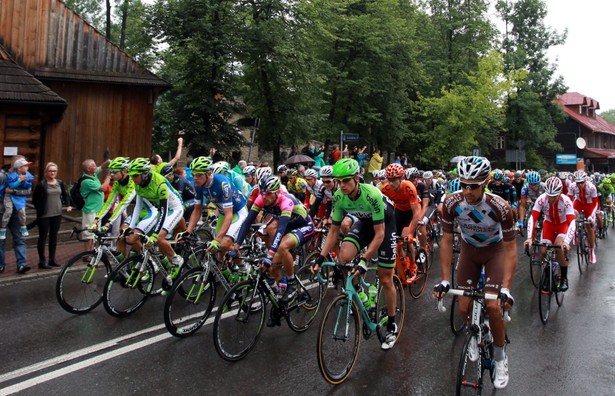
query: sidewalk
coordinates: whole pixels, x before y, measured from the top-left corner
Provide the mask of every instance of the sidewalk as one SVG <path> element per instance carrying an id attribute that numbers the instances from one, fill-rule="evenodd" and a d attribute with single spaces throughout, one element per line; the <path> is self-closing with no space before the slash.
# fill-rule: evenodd
<path id="1" fill-rule="evenodd" d="M 16 272 L 16 261 L 14 251 L 12 246 L 12 242 L 6 241 L 5 271 L 0 274 L 0 283 L 21 279 L 27 279 L 49 274 L 57 274 L 62 267 L 58 267 L 53 269 L 38 269 L 38 254 L 35 246 L 27 247 L 27 263 L 32 269 L 23 275 Z M 58 243 L 56 251 L 56 260 L 60 265 L 64 266 L 68 259 L 84 250 L 83 246 L 83 242 L 75 241 L 68 241 L 63 243 Z"/>

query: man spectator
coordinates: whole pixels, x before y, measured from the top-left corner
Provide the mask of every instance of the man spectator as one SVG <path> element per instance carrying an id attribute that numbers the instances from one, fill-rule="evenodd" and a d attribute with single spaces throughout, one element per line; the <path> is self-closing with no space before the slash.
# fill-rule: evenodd
<path id="1" fill-rule="evenodd" d="M 167 164 L 166 162 L 163 161 L 160 155 L 154 154 L 150 159 L 152 166 L 152 170 L 153 170 L 159 173 L 163 166 Z M 181 137 L 177 139 L 178 145 L 175 156 L 167 163 L 173 166 L 174 166 L 181 157 L 182 150 L 183 146 L 183 138 Z"/>
<path id="2" fill-rule="evenodd" d="M 232 170 L 236 173 L 238 174 L 245 179 L 245 177 L 243 174 L 243 170 L 246 165 L 247 167 L 247 162 L 244 160 L 240 160 Z"/>
<path id="3" fill-rule="evenodd" d="M 82 176 L 83 180 L 80 187 L 80 193 L 86 203 L 82 209 L 82 228 L 87 228 L 93 223 L 96 216 L 104 202 L 104 196 L 103 192 L 108 188 L 110 181 L 110 177 L 107 173 L 102 184 L 98 177 L 102 167 L 107 167 L 109 160 L 105 161 L 99 168 L 93 159 L 88 159 L 82 162 L 83 175 Z M 82 240 L 84 240 L 84 249 L 88 251 L 93 249 L 93 243 L 94 235 L 89 232 L 82 232 Z"/>
<path id="4" fill-rule="evenodd" d="M 336 162 L 340 160 L 341 156 L 341 152 L 339 148 L 339 145 L 335 144 L 332 146 L 332 150 L 329 157 L 329 165 L 334 165 Z"/>

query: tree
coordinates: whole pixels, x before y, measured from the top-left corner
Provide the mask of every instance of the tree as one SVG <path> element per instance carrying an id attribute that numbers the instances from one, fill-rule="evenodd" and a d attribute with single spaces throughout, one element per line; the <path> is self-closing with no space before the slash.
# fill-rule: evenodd
<path id="1" fill-rule="evenodd" d="M 527 167 L 540 167 L 544 165 L 536 154 L 539 148 L 547 148 L 553 150 L 561 149 L 554 139 L 557 131 L 554 125 L 563 121 L 565 116 L 561 108 L 554 103 L 555 98 L 567 90 L 562 77 L 555 77 L 556 65 L 548 64 L 547 51 L 551 46 L 564 44 L 567 32 L 560 34 L 545 25 L 546 7 L 543 0 L 500 0 L 495 7 L 506 24 L 506 32 L 503 43 L 507 70 L 527 70 L 528 74 L 524 84 L 519 85 L 516 95 L 508 100 L 505 126 L 509 141 L 524 140 L 525 150 L 534 153 L 525 155 L 534 159 L 533 163 L 528 160 Z"/>
<path id="2" fill-rule="evenodd" d="M 100 4 L 100 0 L 64 0 L 64 2 L 68 8 L 72 10 L 93 26 L 99 31 L 103 31 L 104 23 L 104 13 Z"/>
<path id="3" fill-rule="evenodd" d="M 615 125 L 615 109 L 611 109 L 600 113 L 600 117 L 601 116 L 608 122 L 614 125 Z"/>

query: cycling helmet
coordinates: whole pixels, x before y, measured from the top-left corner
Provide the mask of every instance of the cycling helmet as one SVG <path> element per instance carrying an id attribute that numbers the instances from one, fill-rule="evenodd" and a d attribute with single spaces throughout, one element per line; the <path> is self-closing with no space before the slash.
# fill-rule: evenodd
<path id="1" fill-rule="evenodd" d="M 603 184 L 610 184 L 608 185 L 612 184 L 612 182 L 610 178 L 604 178 L 602 181 Z"/>
<path id="2" fill-rule="evenodd" d="M 259 180 L 259 188 L 261 193 L 266 192 L 276 192 L 280 189 L 280 185 L 281 185 L 279 177 L 272 175 L 268 175 Z"/>
<path id="3" fill-rule="evenodd" d="M 407 169 L 405 173 L 406 179 L 415 179 L 419 177 L 420 175 L 419 171 L 416 167 L 412 167 L 408 169 Z"/>
<path id="4" fill-rule="evenodd" d="M 160 173 L 160 174 L 166 177 L 168 175 L 172 173 L 173 173 L 173 166 L 170 164 L 166 164 L 161 168 Z"/>
<path id="5" fill-rule="evenodd" d="M 271 168 L 269 167 L 261 167 L 257 169 L 255 175 L 258 180 L 260 180 L 267 176 L 273 175 L 273 172 Z"/>
<path id="6" fill-rule="evenodd" d="M 193 159 L 189 165 L 189 167 L 192 171 L 201 172 L 209 172 L 212 164 L 212 160 L 209 157 L 201 156 Z"/>
<path id="7" fill-rule="evenodd" d="M 522 172 L 520 171 L 518 171 L 514 173 L 514 177 L 515 179 L 523 177 L 522 176 Z"/>
<path id="8" fill-rule="evenodd" d="M 535 171 L 532 171 L 528 173 L 526 177 L 527 182 L 531 185 L 539 184 L 540 182 L 540 177 L 539 173 Z"/>
<path id="9" fill-rule="evenodd" d="M 144 173 L 150 171 L 150 163 L 149 159 L 141 157 L 140 157 L 131 161 L 128 167 L 128 175 L 132 176 Z"/>
<path id="10" fill-rule="evenodd" d="M 433 172 L 429 171 L 425 171 L 423 174 L 423 178 L 426 179 L 432 179 L 434 175 L 433 176 Z"/>
<path id="11" fill-rule="evenodd" d="M 548 196 L 555 196 L 559 195 L 562 191 L 563 187 L 563 184 L 560 178 L 554 176 L 549 178 L 548 178 L 545 183 L 545 191 Z"/>
<path id="12" fill-rule="evenodd" d="M 449 193 L 452 193 L 461 190 L 460 178 L 456 178 L 449 181 L 448 188 Z"/>
<path id="13" fill-rule="evenodd" d="M 353 176 L 359 173 L 359 166 L 357 161 L 351 158 L 343 158 L 335 163 L 333 166 L 333 176 L 337 178 L 343 178 Z"/>
<path id="14" fill-rule="evenodd" d="M 116 157 L 109 163 L 108 168 L 114 170 L 120 170 L 127 169 L 131 160 L 127 157 Z"/>
<path id="15" fill-rule="evenodd" d="M 333 175 L 333 167 L 329 165 L 327 165 L 320 168 L 320 174 L 321 178 L 324 177 L 332 177 Z"/>
<path id="16" fill-rule="evenodd" d="M 568 172 L 561 171 L 559 172 L 558 173 L 558 177 L 561 179 L 566 179 L 568 176 Z"/>
<path id="17" fill-rule="evenodd" d="M 460 178 L 470 180 L 485 180 L 488 178 L 491 171 L 491 167 L 490 163 L 488 159 L 484 157 L 472 156 L 463 158 L 458 164 L 457 167 L 458 173 Z"/>
<path id="18" fill-rule="evenodd" d="M 305 177 L 312 177 L 317 179 L 318 177 L 318 173 L 316 170 L 312 169 L 307 169 L 304 174 Z"/>
<path id="19" fill-rule="evenodd" d="M 499 169 L 495 171 L 493 175 L 493 179 L 496 181 L 503 181 L 504 175 L 504 173 L 500 170 Z"/>
<path id="20" fill-rule="evenodd" d="M 377 178 L 380 179 L 385 179 L 386 177 L 386 171 L 383 169 L 379 170 L 378 171 Z"/>
<path id="21" fill-rule="evenodd" d="M 574 172 L 574 181 L 577 182 L 582 182 L 586 181 L 587 175 L 584 171 L 578 171 Z"/>
<path id="22" fill-rule="evenodd" d="M 242 171 L 242 173 L 246 176 L 255 174 L 256 170 L 257 169 L 253 166 L 245 166 Z"/>
<path id="23" fill-rule="evenodd" d="M 224 161 L 219 161 L 210 166 L 210 170 L 215 174 L 226 174 L 227 172 L 230 168 L 228 163 Z"/>
<path id="24" fill-rule="evenodd" d="M 399 178 L 404 176 L 404 169 L 402 165 L 397 163 L 393 163 L 391 164 L 390 164 L 386 167 L 385 172 L 386 178 L 390 179 Z"/>
<path id="25" fill-rule="evenodd" d="M 288 168 L 287 175 L 289 177 L 297 177 L 299 174 L 297 169 L 293 168 L 289 169 Z"/>
<path id="26" fill-rule="evenodd" d="M 279 165 L 277 169 L 277 173 L 283 172 L 287 172 L 288 168 L 284 165 Z"/>

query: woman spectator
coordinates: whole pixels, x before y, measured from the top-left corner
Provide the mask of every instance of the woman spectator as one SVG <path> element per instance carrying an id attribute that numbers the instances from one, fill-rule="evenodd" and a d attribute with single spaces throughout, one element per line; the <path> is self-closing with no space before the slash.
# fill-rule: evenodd
<path id="1" fill-rule="evenodd" d="M 37 222 L 39 233 L 37 247 L 39 258 L 39 268 L 44 269 L 48 269 L 61 266 L 55 260 L 58 233 L 59 231 L 62 217 L 62 205 L 68 206 L 67 211 L 72 211 L 70 197 L 65 185 L 61 180 L 57 179 L 58 165 L 50 161 L 45 168 L 45 177 L 36 186 L 33 193 L 33 204 L 36 210 L 37 216 Z M 45 262 L 45 244 L 49 233 L 49 262 Z"/>

